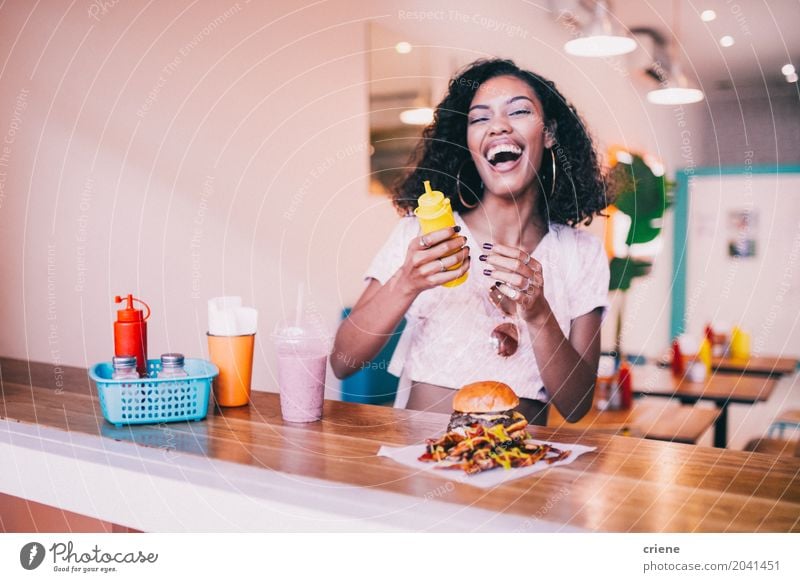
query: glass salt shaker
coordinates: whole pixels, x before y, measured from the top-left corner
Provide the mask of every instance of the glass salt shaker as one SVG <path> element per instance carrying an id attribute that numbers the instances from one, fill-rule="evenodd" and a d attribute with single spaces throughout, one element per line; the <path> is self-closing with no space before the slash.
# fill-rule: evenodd
<path id="1" fill-rule="evenodd" d="M 178 378 L 187 377 L 188 374 L 184 368 L 184 358 L 183 354 L 177 353 L 166 353 L 161 355 L 161 369 L 158 373 L 157 378 Z"/>
<path id="2" fill-rule="evenodd" d="M 136 369 L 137 363 L 135 356 L 114 356 L 112 359 L 113 372 L 112 373 L 112 379 L 116 380 L 125 379 L 131 379 L 138 380 L 140 377 Z"/>

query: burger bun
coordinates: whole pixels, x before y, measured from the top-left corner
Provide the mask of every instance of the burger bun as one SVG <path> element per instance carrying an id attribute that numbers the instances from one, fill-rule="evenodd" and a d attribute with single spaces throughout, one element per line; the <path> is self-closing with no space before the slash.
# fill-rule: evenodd
<path id="1" fill-rule="evenodd" d="M 519 398 L 507 384 L 496 381 L 482 381 L 465 385 L 455 395 L 453 401 L 453 407 L 456 412 L 469 413 L 486 413 L 512 410 L 519 405 Z"/>

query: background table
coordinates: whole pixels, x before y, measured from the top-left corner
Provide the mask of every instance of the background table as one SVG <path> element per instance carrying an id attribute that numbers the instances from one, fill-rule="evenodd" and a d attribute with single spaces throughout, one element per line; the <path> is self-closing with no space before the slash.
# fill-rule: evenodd
<path id="1" fill-rule="evenodd" d="M 630 436 L 637 436 L 657 440 L 694 444 L 715 422 L 719 414 L 719 410 L 684 406 L 651 400 L 635 399 L 631 410 L 607 411 L 600 411 L 594 405 L 585 417 L 576 423 L 568 423 L 551 405 L 548 421 L 548 427 L 598 431 L 614 434 L 619 434 L 630 430 Z"/>
<path id="2" fill-rule="evenodd" d="M 760 356 L 746 359 L 718 358 L 712 358 L 712 369 L 722 372 L 732 372 L 736 373 L 741 372 L 750 375 L 760 375 L 778 378 L 784 375 L 790 374 L 796 372 L 798 361 L 794 358 L 771 356 Z"/>
<path id="3" fill-rule="evenodd" d="M 749 375 L 772 377 L 778 379 L 785 375 L 791 374 L 797 371 L 798 359 L 789 357 L 769 356 L 756 356 L 745 359 L 723 358 L 712 358 L 712 371 L 731 373 L 743 373 Z M 671 367 L 671 354 L 667 354 L 656 362 L 661 367 Z"/>
<path id="4" fill-rule="evenodd" d="M 715 372 L 703 382 L 690 382 L 687 377 L 675 378 L 669 369 L 652 366 L 635 366 L 633 370 L 633 392 L 638 395 L 657 396 L 675 398 L 686 404 L 692 404 L 702 400 L 714 402 L 719 410 L 719 415 L 715 423 L 714 438 L 714 446 L 722 448 L 727 447 L 727 419 L 728 407 L 732 402 L 751 405 L 760 401 L 766 401 L 772 393 L 777 382 L 776 378 Z"/>

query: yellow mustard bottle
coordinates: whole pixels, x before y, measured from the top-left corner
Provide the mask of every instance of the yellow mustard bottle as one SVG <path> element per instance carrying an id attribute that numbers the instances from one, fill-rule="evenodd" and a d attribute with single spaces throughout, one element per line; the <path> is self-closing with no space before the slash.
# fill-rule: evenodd
<path id="1" fill-rule="evenodd" d="M 442 192 L 432 190 L 429 181 L 424 181 L 425 192 L 418 199 L 418 206 L 415 210 L 423 235 L 441 229 L 455 226 L 455 221 L 450 201 Z M 468 277 L 468 271 L 460 277 L 443 285 L 447 287 L 455 287 L 465 282 Z M 461 266 L 460 262 L 447 270 L 455 270 Z M 457 250 L 450 254 L 455 254 Z"/>
<path id="2" fill-rule="evenodd" d="M 750 335 L 737 326 L 733 328 L 731 337 L 730 354 L 731 359 L 746 360 L 750 358 Z"/>
<path id="3" fill-rule="evenodd" d="M 712 371 L 712 351 L 711 344 L 707 337 L 705 337 L 702 343 L 698 354 L 698 358 L 703 364 L 706 369 L 706 377 L 711 377 Z"/>

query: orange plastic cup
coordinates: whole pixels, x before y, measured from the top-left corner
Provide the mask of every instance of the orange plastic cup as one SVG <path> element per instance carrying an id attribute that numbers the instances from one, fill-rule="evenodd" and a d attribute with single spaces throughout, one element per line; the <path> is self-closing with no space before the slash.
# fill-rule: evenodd
<path id="1" fill-rule="evenodd" d="M 251 381 L 255 334 L 235 336 L 216 336 L 209 333 L 208 338 L 209 358 L 219 369 L 219 374 L 214 380 L 214 396 L 217 404 L 222 407 L 232 407 L 243 406 L 249 403 L 251 390 Z"/>

